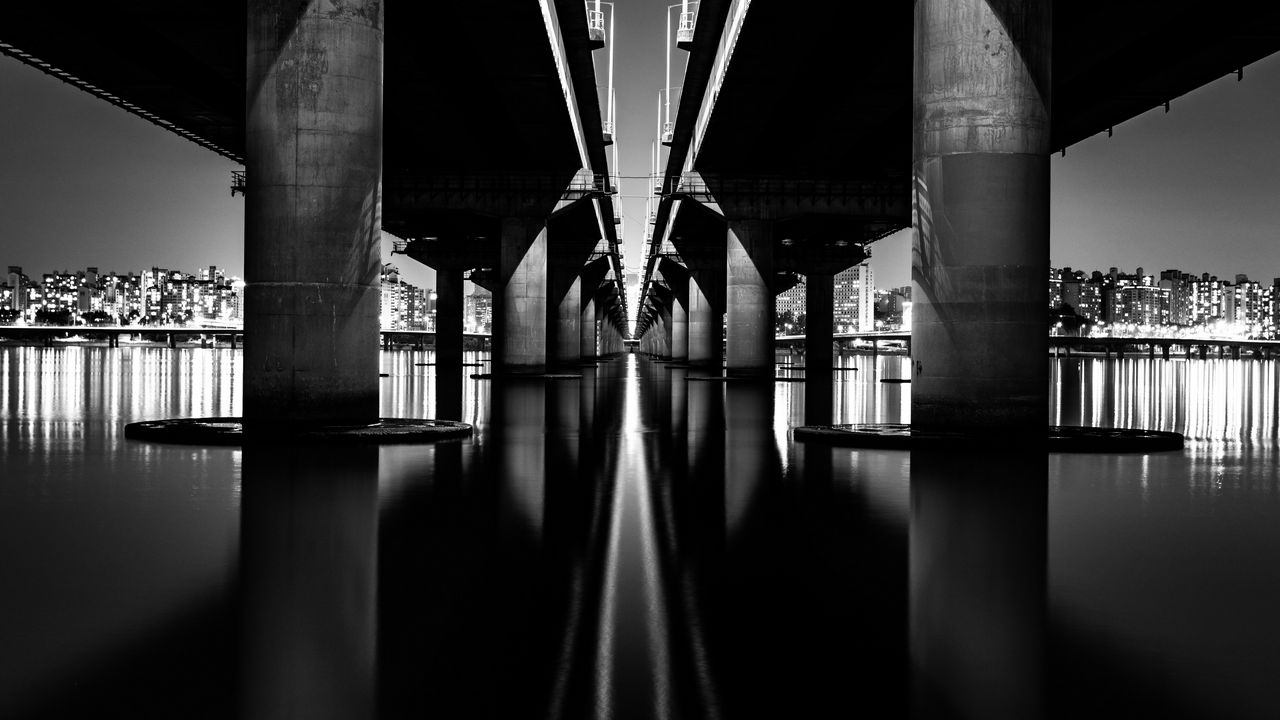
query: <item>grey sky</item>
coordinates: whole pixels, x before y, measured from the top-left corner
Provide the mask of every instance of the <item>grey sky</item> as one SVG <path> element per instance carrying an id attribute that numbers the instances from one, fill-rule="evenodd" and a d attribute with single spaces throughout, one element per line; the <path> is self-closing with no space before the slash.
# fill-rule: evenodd
<path id="1" fill-rule="evenodd" d="M 105 271 L 139 270 L 154 265 L 192 271 L 209 263 L 242 273 L 243 199 L 229 196 L 231 162 L 5 56 L 0 61 L 0 265 L 22 265 L 31 273 L 96 266 Z M 1280 274 L 1280 55 L 1246 67 L 1243 83 L 1229 76 L 1174 102 L 1170 114 L 1158 109 L 1116 127 L 1113 139 L 1100 135 L 1070 148 L 1066 156 L 1053 159 L 1053 263 L 1081 268 L 1143 267 L 1150 273 L 1169 267 L 1228 276 L 1242 271 L 1265 281 Z M 663 86 L 663 17 L 667 4 L 661 0 L 620 0 L 616 49 L 621 175 L 647 176 L 659 89 Z M 909 283 L 909 233 L 901 233 L 872 247 L 877 286 L 890 287 Z M 646 179 L 622 180 L 622 203 L 628 264 L 641 262 Z M 411 280 L 430 287 L 432 277 L 408 259 L 396 260 Z"/>

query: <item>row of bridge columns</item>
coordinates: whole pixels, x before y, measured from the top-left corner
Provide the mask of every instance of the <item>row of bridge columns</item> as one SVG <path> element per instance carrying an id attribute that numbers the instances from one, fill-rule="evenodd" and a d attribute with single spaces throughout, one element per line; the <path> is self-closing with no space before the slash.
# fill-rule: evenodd
<path id="1" fill-rule="evenodd" d="M 922 0 L 916 3 L 915 128 L 913 207 L 913 423 L 919 427 L 1022 430 L 1042 424 L 1048 415 L 1042 289 L 1047 266 L 1051 1 L 1035 0 L 994 4 L 987 0 Z M 246 165 L 253 184 L 246 206 L 246 417 L 289 422 L 370 421 L 378 416 L 378 313 L 380 277 L 383 3 L 370 0 L 335 4 L 268 1 L 251 4 L 248 35 Z M 725 369 L 730 374 L 769 377 L 773 363 L 773 224 L 762 215 L 727 216 L 723 303 L 713 308 L 706 293 L 709 274 L 693 271 L 685 297 L 652 325 L 662 333 L 652 341 L 663 354 L 685 353 L 691 363 L 718 363 L 722 311 L 725 316 Z M 573 357 L 572 327 L 582 355 L 582 287 L 571 282 L 560 297 L 549 300 L 548 234 L 545 219 L 502 221 L 494 318 L 495 370 L 535 370 Z M 611 324 L 600 322 L 597 304 L 598 353 L 623 350 L 622 337 Z M 455 275 L 445 280 L 448 309 L 458 305 Z M 547 322 L 553 318 L 556 343 L 548 347 Z M 824 307 L 821 286 L 810 308 Z M 446 339 L 443 351 L 452 358 L 458 351 Z"/>
<path id="2" fill-rule="evenodd" d="M 915 5 L 916 43 L 913 184 L 911 190 L 913 227 L 912 422 L 916 428 L 1024 433 L 1043 426 L 1047 417 L 1047 342 L 1043 314 L 1043 286 L 1048 267 L 1049 201 L 1051 2 L 1046 0 L 994 3 L 989 0 L 922 0 Z M 776 208 L 736 208 L 732 198 L 717 196 L 724 217 L 724 374 L 772 378 L 774 362 L 774 241 Z M 814 388 L 815 416 L 830 420 L 832 275 L 820 272 L 808 274 L 806 379 Z M 720 326 L 691 281 L 687 297 L 687 344 L 673 338 L 670 353 L 677 360 L 684 351 L 692 363 L 718 365 Z M 649 332 L 668 332 L 656 314 Z M 651 344 L 661 353 L 664 343 L 660 336 Z"/>
<path id="3" fill-rule="evenodd" d="M 246 196 L 246 345 L 245 416 L 253 420 L 287 424 L 371 421 L 379 416 L 379 369 L 378 346 L 381 256 L 383 4 L 372 0 L 338 3 L 267 0 L 250 6 L 248 28 L 246 166 L 254 186 Z M 596 290 L 603 275 L 598 272 L 585 298 L 578 268 L 549 264 L 552 242 L 546 217 L 510 217 L 502 219 L 497 251 L 493 347 L 496 372 L 535 372 L 624 349 L 622 339 Z M 461 262 L 437 266 L 437 365 L 442 416 L 460 413 L 463 342 L 463 270 L 470 265 Z"/>

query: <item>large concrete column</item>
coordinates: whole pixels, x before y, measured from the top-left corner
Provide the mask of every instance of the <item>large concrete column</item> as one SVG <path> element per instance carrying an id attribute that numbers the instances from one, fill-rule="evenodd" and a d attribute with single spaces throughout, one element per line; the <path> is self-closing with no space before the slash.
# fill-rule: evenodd
<path id="1" fill-rule="evenodd" d="M 555 333 L 554 363 L 563 366 L 577 365 L 582 359 L 580 321 L 581 323 L 581 280 L 575 268 L 574 275 L 563 297 L 559 300 L 557 307 Z"/>
<path id="2" fill-rule="evenodd" d="M 677 296 L 673 301 L 671 311 L 671 357 L 673 361 L 684 362 L 688 360 L 688 318 L 684 300 Z"/>
<path id="3" fill-rule="evenodd" d="M 437 273 L 436 337 L 436 418 L 460 420 L 462 407 L 462 381 L 464 308 L 463 287 L 463 271 L 439 269 Z"/>
<path id="4" fill-rule="evenodd" d="M 916 37 L 913 283 L 913 347 L 912 422 L 916 428 L 1019 431 L 1042 435 L 1048 413 L 1047 334 L 1044 324 L 1043 287 L 1048 265 L 1049 232 L 1050 66 L 1051 0 L 918 0 L 915 6 Z"/>
<path id="5" fill-rule="evenodd" d="M 666 358 L 670 358 L 672 354 L 673 340 L 674 336 L 673 321 L 673 309 L 664 305 L 659 310 L 659 327 L 660 333 L 658 337 L 661 349 L 660 354 Z"/>
<path id="6" fill-rule="evenodd" d="M 772 376 L 774 365 L 774 314 L 775 302 L 771 287 L 773 272 L 772 224 L 759 219 L 743 220 L 729 219 L 727 232 L 726 375 Z"/>
<path id="7" fill-rule="evenodd" d="M 248 26 L 246 164 L 250 185 L 246 198 L 245 241 L 245 375 L 244 416 L 251 421 L 302 423 L 377 419 L 379 408 L 380 193 L 382 137 L 383 4 L 374 0 L 292 2 L 264 0 L 250 4 Z"/>
<path id="8" fill-rule="evenodd" d="M 599 354 L 597 347 L 596 302 L 594 297 L 588 299 L 582 311 L 580 322 L 580 354 L 583 360 L 594 359 Z"/>
<path id="9" fill-rule="evenodd" d="M 832 352 L 833 334 L 833 297 L 834 275 L 813 273 L 806 276 L 805 395 L 805 423 L 812 425 L 827 425 L 833 422 L 832 412 L 833 366 Z"/>
<path id="10" fill-rule="evenodd" d="M 499 286 L 494 293 L 494 368 L 496 372 L 516 372 L 537 373 L 545 370 L 547 354 L 546 341 L 547 267 L 547 233 L 544 221 L 505 217 L 502 222 Z"/>
<path id="11" fill-rule="evenodd" d="M 720 347 L 722 329 L 720 315 L 712 306 L 706 295 L 701 288 L 697 277 L 691 275 L 688 287 L 688 359 L 690 364 L 710 366 L 718 366 L 721 359 Z"/>

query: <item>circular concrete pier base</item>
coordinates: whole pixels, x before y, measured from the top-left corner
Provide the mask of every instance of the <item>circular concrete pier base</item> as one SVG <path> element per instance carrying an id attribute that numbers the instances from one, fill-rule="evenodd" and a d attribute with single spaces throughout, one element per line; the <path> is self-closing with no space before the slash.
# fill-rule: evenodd
<path id="1" fill-rule="evenodd" d="M 557 380 L 580 379 L 584 376 L 580 374 L 570 373 L 480 373 L 470 375 L 470 379 L 483 380 Z"/>
<path id="2" fill-rule="evenodd" d="M 847 447 L 885 449 L 998 449 L 1006 442 L 1011 450 L 1017 450 L 1018 439 L 958 432 L 919 432 L 904 424 L 852 424 L 846 425 L 797 427 L 793 434 L 797 441 Z M 1179 433 L 1148 430 L 1062 426 L 1048 426 L 1046 448 L 1050 452 L 1079 452 L 1100 453 L 1123 452 L 1156 452 L 1183 449 L 1184 437 Z"/>
<path id="3" fill-rule="evenodd" d="M 255 430 L 246 435 L 243 419 L 239 417 L 210 417 L 157 420 L 132 423 L 125 425 L 125 438 L 164 443 L 237 446 L 255 442 L 283 443 L 408 444 L 467 438 L 472 434 L 472 425 L 455 421 L 426 419 L 383 418 L 373 423 L 345 425 L 307 426 L 290 428 L 266 427 L 260 433 Z"/>

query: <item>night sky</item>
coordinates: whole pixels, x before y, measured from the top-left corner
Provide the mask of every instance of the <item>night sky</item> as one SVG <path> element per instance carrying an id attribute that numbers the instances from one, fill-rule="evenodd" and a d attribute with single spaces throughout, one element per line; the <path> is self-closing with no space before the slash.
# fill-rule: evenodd
<path id="1" fill-rule="evenodd" d="M 31 274 L 97 265 L 103 272 L 138 270 L 155 265 L 192 272 L 211 263 L 239 276 L 243 270 L 243 198 L 229 195 L 231 161 L 5 56 L 0 59 L 0 265 L 21 265 Z M 1168 267 L 1233 277 L 1238 271 L 1267 282 L 1280 272 L 1280 78 L 1280 54 L 1245 68 L 1243 83 L 1230 75 L 1173 102 L 1170 114 L 1160 107 L 1115 128 L 1114 138 L 1098 135 L 1053 158 L 1052 263 L 1083 269 L 1142 266 L 1149 274 Z M 619 1 L 616 51 L 621 175 L 647 176 L 659 91 L 663 85 L 663 16 L 667 3 L 657 0 Z M 888 287 L 909 284 L 909 233 L 903 232 L 872 247 L 877 286 Z M 641 263 L 646 179 L 623 180 L 621 188 L 628 265 Z M 429 287 L 434 279 L 412 260 L 395 258 L 410 280 Z M 675 85 L 683 62 L 681 52 L 673 69 Z M 602 79 L 606 52 L 596 52 Z"/>

